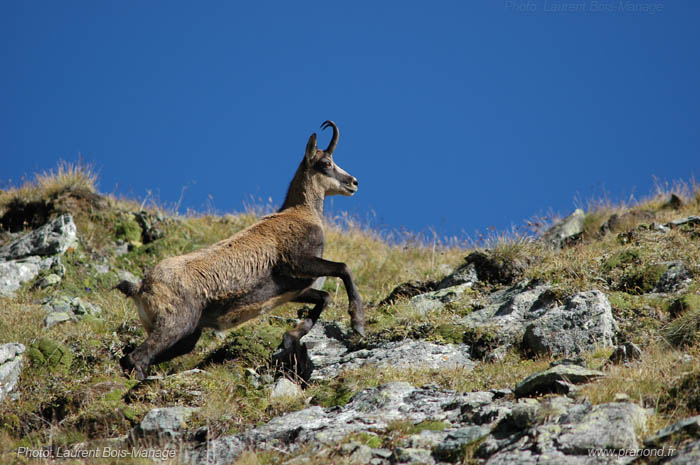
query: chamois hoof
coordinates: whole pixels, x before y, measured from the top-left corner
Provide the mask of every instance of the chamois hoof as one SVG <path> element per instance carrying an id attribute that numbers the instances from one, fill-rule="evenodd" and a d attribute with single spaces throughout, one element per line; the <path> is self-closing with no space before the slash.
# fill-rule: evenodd
<path id="1" fill-rule="evenodd" d="M 352 329 L 360 336 L 364 338 L 366 334 L 364 326 L 364 322 L 354 321 L 352 321 Z"/>
<path id="2" fill-rule="evenodd" d="M 309 380 L 314 369 L 314 366 L 310 358 L 305 344 L 299 342 L 298 340 L 292 338 L 284 340 L 272 357 L 272 365 L 286 376 L 292 377 L 296 380 L 302 380 L 307 384 Z"/>
<path id="3" fill-rule="evenodd" d="M 120 359 L 119 362 L 124 374 L 128 377 L 132 377 L 141 381 L 146 378 L 146 371 L 138 364 L 134 364 L 129 353 Z"/>

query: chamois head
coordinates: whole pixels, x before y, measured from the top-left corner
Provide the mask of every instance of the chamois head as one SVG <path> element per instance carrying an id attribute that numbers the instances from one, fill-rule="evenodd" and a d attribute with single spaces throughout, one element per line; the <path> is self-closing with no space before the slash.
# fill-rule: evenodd
<path id="1" fill-rule="evenodd" d="M 319 150 L 317 146 L 316 133 L 312 134 L 308 141 L 303 162 L 309 179 L 316 189 L 323 192 L 324 196 L 333 195 L 342 195 L 351 196 L 358 190 L 358 180 L 339 167 L 334 161 L 332 156 L 338 142 L 339 136 L 339 130 L 335 123 L 331 121 L 325 121 L 320 128 L 325 129 L 331 127 L 334 131 L 330 142 L 326 150 Z"/>

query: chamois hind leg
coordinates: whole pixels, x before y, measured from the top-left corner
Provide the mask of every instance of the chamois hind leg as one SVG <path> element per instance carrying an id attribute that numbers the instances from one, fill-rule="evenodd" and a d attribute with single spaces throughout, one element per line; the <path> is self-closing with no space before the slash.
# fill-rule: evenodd
<path id="1" fill-rule="evenodd" d="M 198 318 L 189 319 L 187 313 L 178 315 L 171 314 L 166 318 L 160 318 L 155 322 L 153 331 L 148 335 L 147 339 L 132 352 L 121 359 L 120 364 L 127 373 L 133 371 L 136 378 L 143 379 L 147 376 L 148 367 L 153 364 L 168 360 L 174 357 L 188 352 L 193 348 L 201 334 L 201 330 L 197 327 Z"/>
<path id="2" fill-rule="evenodd" d="M 299 340 L 310 331 L 320 316 L 320 315 L 330 302 L 330 295 L 326 292 L 309 288 L 296 297 L 292 302 L 307 303 L 311 303 L 315 304 L 314 308 L 308 314 L 295 328 L 285 333 L 277 353 L 273 357 L 273 362 L 281 367 L 283 371 L 287 371 L 308 382 L 314 367 L 308 355 L 306 347 Z"/>

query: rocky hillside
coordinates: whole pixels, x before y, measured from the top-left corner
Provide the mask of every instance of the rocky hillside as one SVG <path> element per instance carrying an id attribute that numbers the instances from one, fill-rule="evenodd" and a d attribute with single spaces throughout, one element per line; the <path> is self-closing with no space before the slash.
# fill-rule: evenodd
<path id="1" fill-rule="evenodd" d="M 137 281 L 146 269 L 165 257 L 188 252 L 226 237 L 256 221 L 255 214 L 174 216 L 161 209 L 97 193 L 91 171 L 62 164 L 56 171 L 0 193 L 0 463 L 59 463 L 320 464 L 391 464 L 396 463 L 545 464 L 700 463 L 700 193 L 694 186 L 660 193 L 632 206 L 600 205 L 577 211 L 536 238 L 501 237 L 476 250 L 407 243 L 389 244 L 370 230 L 328 221 L 326 257 L 350 265 L 367 306 L 367 335 L 363 339 L 350 333 L 343 282 L 330 278 L 319 284 L 332 295 L 332 302 L 313 331 L 302 339 L 315 368 L 308 383 L 286 378 L 270 362 L 284 332 L 295 324 L 299 304 L 291 304 L 227 333 L 206 332 L 192 353 L 153 367 L 150 378 L 140 382 L 123 376 L 117 360 L 145 336 L 133 304 L 111 288 L 122 279 Z"/>

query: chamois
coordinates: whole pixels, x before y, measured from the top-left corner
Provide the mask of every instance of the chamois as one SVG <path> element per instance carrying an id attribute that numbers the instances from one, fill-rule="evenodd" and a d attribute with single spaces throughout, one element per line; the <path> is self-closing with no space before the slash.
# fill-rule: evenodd
<path id="1" fill-rule="evenodd" d="M 339 140 L 339 130 L 333 121 L 325 121 L 320 127 L 333 129 L 331 141 L 325 151 L 317 148 L 316 132 L 310 135 L 303 158 L 290 184 L 281 209 L 228 238 L 188 254 L 164 259 L 147 272 L 140 284 L 122 281 L 115 287 L 136 302 L 140 319 L 148 334 L 146 340 L 119 361 L 123 369 L 141 380 L 145 377 L 149 366 L 191 352 L 205 327 L 220 329 L 232 328 L 289 301 L 315 305 L 295 328 L 285 333 L 281 346 L 289 354 L 300 347 L 299 340 L 311 329 L 330 300 L 329 293 L 310 287 L 316 278 L 326 276 L 341 278 L 347 291 L 352 329 L 364 336 L 364 313 L 362 301 L 347 264 L 322 259 L 324 245 L 323 212 L 324 198 L 329 195 L 353 195 L 358 188 L 358 180 L 334 164 L 333 153 Z"/>

